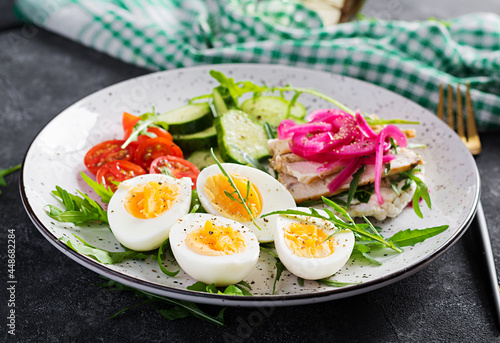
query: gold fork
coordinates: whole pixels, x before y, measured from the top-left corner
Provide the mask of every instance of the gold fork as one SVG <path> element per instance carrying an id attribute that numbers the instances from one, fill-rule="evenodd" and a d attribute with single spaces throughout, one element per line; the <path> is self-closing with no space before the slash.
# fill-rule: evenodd
<path id="1" fill-rule="evenodd" d="M 459 136 L 472 154 L 477 156 L 481 151 L 481 145 L 478 134 L 473 109 L 472 102 L 470 98 L 470 86 L 467 82 L 466 89 L 466 107 L 467 137 L 464 131 L 462 94 L 458 85 L 456 91 L 456 116 L 453 115 L 453 90 L 450 84 L 447 88 L 447 122 L 450 127 L 457 132 Z M 493 298 L 497 321 L 500 325 L 500 290 L 490 238 L 481 202 L 479 199 L 478 203 L 475 221 L 479 229 L 479 233 L 487 268 L 490 285 L 493 291 Z M 439 101 L 437 111 L 437 115 L 441 120 L 445 121 L 444 114 L 444 90 L 443 85 L 440 85 L 439 92 Z"/>
<path id="2" fill-rule="evenodd" d="M 477 155 L 481 153 L 481 144 L 478 133 L 474 113 L 472 102 L 470 96 L 470 84 L 466 83 L 466 112 L 467 136 L 465 132 L 463 114 L 463 110 L 462 93 L 458 84 L 456 90 L 456 117 L 453 113 L 453 90 L 451 85 L 448 85 L 447 90 L 447 122 L 450 127 L 457 132 L 459 136 L 472 154 Z M 440 85 L 439 90 L 439 101 L 437 111 L 437 115 L 441 120 L 445 121 L 444 114 L 444 89 L 443 85 Z"/>

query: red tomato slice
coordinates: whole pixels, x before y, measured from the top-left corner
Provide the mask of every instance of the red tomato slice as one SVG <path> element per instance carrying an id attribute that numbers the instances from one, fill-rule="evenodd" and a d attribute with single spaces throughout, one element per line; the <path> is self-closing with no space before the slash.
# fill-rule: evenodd
<path id="1" fill-rule="evenodd" d="M 170 140 L 163 137 L 155 137 L 145 141 L 139 144 L 134 154 L 134 163 L 140 166 L 146 170 L 148 170 L 153 160 L 161 156 L 170 155 L 183 158 L 183 154 L 180 148 Z"/>
<path id="2" fill-rule="evenodd" d="M 131 161 L 134 157 L 135 148 L 137 147 L 137 144 L 131 144 L 124 149 L 121 148 L 121 146 L 124 142 L 124 140 L 110 140 L 98 144 L 91 148 L 87 153 L 84 158 L 84 162 L 86 166 L 91 173 L 96 174 L 99 168 L 105 164 L 112 161 L 119 160 L 126 160 Z"/>
<path id="3" fill-rule="evenodd" d="M 140 135 L 137 137 L 137 141 L 139 144 L 149 139 L 158 137 L 162 137 L 167 139 L 171 141 L 173 141 L 172 135 L 167 131 L 161 128 L 151 127 L 146 130 L 150 133 L 154 134 L 156 137 L 152 137 L 148 135 Z"/>
<path id="4" fill-rule="evenodd" d="M 158 174 L 162 173 L 162 168 L 168 168 L 173 177 L 177 178 L 188 177 L 193 181 L 192 189 L 196 189 L 196 181 L 200 171 L 195 165 L 185 159 L 173 156 L 160 156 L 154 160 L 151 164 L 150 169 L 150 174 Z"/>
<path id="5" fill-rule="evenodd" d="M 162 137 L 170 140 L 173 141 L 172 135 L 167 131 L 161 128 L 153 127 L 149 127 L 147 131 L 153 134 L 157 136 L 155 137 Z M 145 140 L 152 138 L 154 138 L 147 135 L 139 135 L 137 138 L 137 142 L 141 143 Z M 133 131 L 134 126 L 131 126 L 129 129 L 124 132 L 124 139 L 127 140 L 132 133 Z"/>
<path id="6" fill-rule="evenodd" d="M 139 166 L 129 161 L 125 160 L 117 160 L 105 164 L 98 170 L 96 176 L 97 182 L 103 185 L 114 192 L 115 192 L 118 186 L 114 182 L 121 182 L 125 180 L 130 179 L 136 176 L 146 174 L 145 170 Z"/>
<path id="7" fill-rule="evenodd" d="M 140 119 L 139 117 L 126 112 L 124 112 L 123 115 L 122 120 L 122 124 L 125 135 L 126 140 L 132 131 L 134 126 Z"/>
<path id="8" fill-rule="evenodd" d="M 167 131 L 161 128 L 155 127 L 149 127 L 147 131 L 154 134 L 158 137 L 162 137 L 170 140 L 173 141 L 173 138 L 171 134 Z"/>

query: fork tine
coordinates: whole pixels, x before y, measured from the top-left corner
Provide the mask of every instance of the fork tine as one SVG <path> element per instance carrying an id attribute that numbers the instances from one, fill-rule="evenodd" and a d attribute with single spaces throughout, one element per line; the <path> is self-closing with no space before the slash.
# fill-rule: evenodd
<path id="1" fill-rule="evenodd" d="M 470 85 L 468 82 L 466 86 L 467 87 L 466 92 L 466 119 L 467 123 L 468 145 L 469 149 L 474 156 L 480 153 L 482 149 L 477 129 L 476 124 L 472 103 L 470 95 Z"/>
<path id="2" fill-rule="evenodd" d="M 447 90 L 447 102 L 448 100 L 447 107 L 447 115 L 448 125 L 453 129 L 451 130 L 455 130 L 454 120 L 453 109 L 453 90 L 451 85 L 449 83 Z"/>
<path id="3" fill-rule="evenodd" d="M 439 100 L 438 104 L 437 113 L 438 118 L 439 118 L 444 121 L 444 89 L 442 84 L 440 84 L 439 89 Z"/>
<path id="4" fill-rule="evenodd" d="M 464 126 L 463 111 L 462 94 L 458 84 L 457 86 L 456 95 L 457 101 L 456 118 L 457 128 L 457 132 L 459 136 L 465 144 L 467 144 L 467 140 L 465 134 Z"/>

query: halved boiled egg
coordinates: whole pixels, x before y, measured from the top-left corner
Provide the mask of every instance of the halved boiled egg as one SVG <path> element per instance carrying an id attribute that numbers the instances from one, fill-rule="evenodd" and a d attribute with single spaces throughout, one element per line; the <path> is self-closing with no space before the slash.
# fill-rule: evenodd
<path id="1" fill-rule="evenodd" d="M 201 204 L 207 212 L 235 220 L 252 229 L 260 242 L 272 242 L 276 224 L 276 215 L 263 218 L 258 218 L 262 215 L 277 210 L 297 206 L 292 196 L 281 183 L 267 173 L 251 167 L 223 162 L 222 167 L 231 177 L 243 198 L 246 198 L 246 203 L 261 230 L 255 226 L 250 215 L 235 193 L 235 189 L 231 186 L 227 178 L 221 171 L 217 165 L 212 165 L 202 170 L 197 179 L 197 189 Z"/>
<path id="2" fill-rule="evenodd" d="M 209 284 L 213 283 L 217 286 L 224 286 L 237 283 L 244 279 L 255 267 L 258 260 L 260 249 L 258 241 L 252 230 L 234 220 L 209 214 L 193 213 L 183 217 L 171 228 L 169 240 L 175 258 L 181 268 L 194 279 Z"/>
<path id="3" fill-rule="evenodd" d="M 354 246 L 355 240 L 353 232 L 349 230 L 341 230 L 335 227 L 332 223 L 322 219 L 305 216 L 280 216 L 277 221 L 277 227 L 275 235 L 275 245 L 279 258 L 287 269 L 294 274 L 304 279 L 315 280 L 331 276 L 341 269 L 348 260 L 352 252 Z M 295 208 L 304 212 L 311 213 L 308 208 Z M 326 214 L 323 210 L 317 210 L 321 214 Z"/>
<path id="4" fill-rule="evenodd" d="M 190 178 L 176 179 L 167 175 L 157 174 L 146 174 L 121 182 L 111 199 L 108 206 L 108 219 L 110 227 L 114 235 L 120 243 L 130 249 L 138 251 L 146 251 L 158 248 L 168 237 L 171 226 L 180 218 L 189 212 L 191 200 L 191 188 L 192 182 Z"/>

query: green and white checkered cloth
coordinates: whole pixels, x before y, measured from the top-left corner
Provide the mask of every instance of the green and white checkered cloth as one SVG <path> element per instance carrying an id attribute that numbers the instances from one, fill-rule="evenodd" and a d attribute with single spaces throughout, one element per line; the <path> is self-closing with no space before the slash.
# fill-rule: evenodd
<path id="1" fill-rule="evenodd" d="M 270 63 L 298 66 L 341 74 L 360 79 L 379 85 L 402 95 L 433 111 L 437 105 L 439 84 L 470 83 L 480 130 L 500 129 L 500 16 L 492 14 L 470 14 L 445 23 L 433 20 L 418 22 L 388 21 L 372 19 L 325 27 L 316 13 L 293 1 L 217 0 L 18 0 L 15 9 L 19 17 L 26 21 L 48 29 L 127 62 L 155 70 L 169 69 L 202 64 L 233 63 Z"/>

